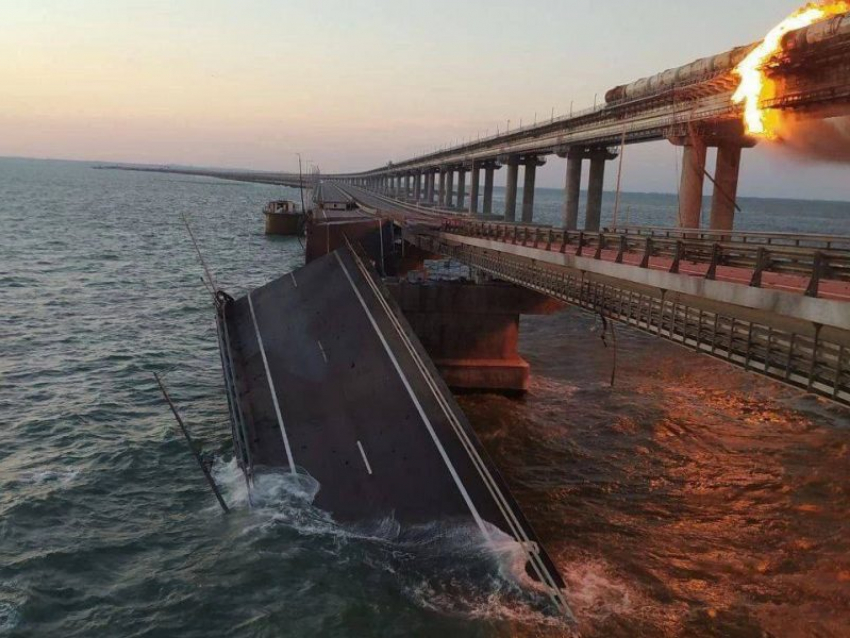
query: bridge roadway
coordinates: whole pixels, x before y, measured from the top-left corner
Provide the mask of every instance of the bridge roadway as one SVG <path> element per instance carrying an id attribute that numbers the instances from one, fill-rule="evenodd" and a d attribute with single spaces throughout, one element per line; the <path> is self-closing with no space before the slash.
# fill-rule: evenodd
<path id="1" fill-rule="evenodd" d="M 251 490 L 255 476 L 270 469 L 301 481 L 319 482 L 314 504 L 342 524 L 396 521 L 404 526 L 433 523 L 463 523 L 480 532 L 482 542 L 500 551 L 507 548 L 494 527 L 515 539 L 527 562 L 526 569 L 555 608 L 568 617 L 572 615 L 563 596 L 563 580 L 416 337 L 363 254 L 346 245 L 237 299 L 217 293 L 217 322 L 220 348 L 237 454 Z"/>
<path id="2" fill-rule="evenodd" d="M 519 168 L 523 167 L 522 222 L 532 223 L 536 168 L 554 154 L 567 158 L 563 228 L 576 230 L 583 160 L 591 162 L 584 230 L 597 231 L 600 227 L 602 192 L 606 162 L 615 158 L 623 145 L 666 139 L 683 148 L 680 191 L 679 225 L 688 228 L 700 228 L 707 147 L 718 147 L 717 164 L 711 177 L 714 187 L 710 217 L 711 229 L 728 231 L 733 228 L 742 150 L 757 143 L 743 132 L 741 106 L 733 104 L 731 97 L 738 82 L 732 71 L 754 45 L 747 45 L 610 90 L 605 103 L 588 110 L 522 127 L 365 171 L 330 176 L 386 194 L 432 205 L 436 198 L 437 206 L 493 214 L 493 172 L 507 165 L 505 221 L 516 221 Z M 844 14 L 786 35 L 783 54 L 766 69 L 776 86 L 776 94 L 761 106 L 807 117 L 821 118 L 850 112 L 850 14 Z M 484 171 L 483 195 L 480 186 L 480 171 Z"/>
<path id="3" fill-rule="evenodd" d="M 445 209 L 434 209 L 396 200 L 349 183 L 337 186 L 367 212 L 392 219 L 403 228 L 405 241 L 431 253 L 448 256 L 490 275 L 523 286 L 786 383 L 850 406 L 850 238 L 828 236 L 643 229 L 585 233 L 542 226 L 488 222 Z"/>
<path id="4" fill-rule="evenodd" d="M 116 170 L 172 174 L 207 177 L 235 181 L 285 186 L 293 188 L 312 188 L 315 179 L 310 175 L 299 176 L 298 174 L 240 170 L 183 168 L 166 166 L 160 167 L 148 166 L 144 167 L 121 165 L 104 165 L 94 167 L 101 170 Z"/>

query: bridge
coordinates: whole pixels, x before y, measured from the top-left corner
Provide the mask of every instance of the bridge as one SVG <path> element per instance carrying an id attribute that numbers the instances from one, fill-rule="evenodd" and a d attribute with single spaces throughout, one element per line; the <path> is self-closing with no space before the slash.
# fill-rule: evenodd
<path id="1" fill-rule="evenodd" d="M 311 183 L 314 205 L 307 222 L 306 265 L 236 300 L 216 290 L 217 327 L 235 447 L 250 489 L 256 475 L 271 468 L 301 481 L 318 480 L 317 505 L 342 521 L 393 518 L 406 525 L 441 519 L 472 523 L 482 539 L 494 547 L 506 539 L 515 543 L 525 570 L 552 609 L 571 618 L 561 575 L 454 401 L 450 388 L 525 391 L 530 368 L 516 348 L 521 314 L 546 314 L 568 304 L 599 316 L 605 325 L 616 322 L 850 407 L 850 236 L 736 231 L 733 226 L 741 152 L 758 141 L 745 134 L 740 107 L 733 104 L 734 68 L 754 46 L 749 45 L 610 90 L 603 106 L 357 173 L 317 177 Z M 850 111 L 850 16 L 844 15 L 787 35 L 782 56 L 767 70 L 777 90 L 761 106 L 817 118 Z M 684 147 L 677 228 L 601 227 L 603 171 L 627 144 L 665 140 Z M 554 154 L 567 158 L 563 220 L 557 227 L 534 223 L 535 170 Z M 494 172 L 507 166 L 506 209 L 493 211 Z M 584 227 L 578 228 L 579 186 L 585 159 L 591 166 Z M 702 192 L 706 176 L 715 184 L 708 229 L 702 228 Z M 248 181 L 281 180 L 281 176 L 233 173 L 225 178 Z M 709 146 L 719 148 L 713 176 L 705 167 Z M 520 167 L 524 185 L 521 217 L 516 216 Z"/>
<path id="2" fill-rule="evenodd" d="M 604 105 L 361 172 L 326 176 L 324 181 L 368 213 L 393 222 L 406 244 L 427 254 L 447 256 L 487 276 L 532 290 L 780 381 L 850 406 L 850 237 L 734 231 L 738 176 L 743 150 L 758 142 L 743 131 L 742 108 L 731 101 L 738 80 L 732 71 L 756 45 L 747 45 L 609 90 Z M 782 54 L 765 69 L 776 89 L 760 106 L 815 119 L 850 112 L 850 13 L 786 34 Z M 602 191 L 605 167 L 626 145 L 663 140 L 684 147 L 677 228 L 601 228 Z M 567 158 L 563 220 L 557 228 L 534 223 L 535 170 L 552 154 Z M 590 171 L 584 228 L 578 229 L 579 191 L 584 160 L 590 160 Z M 504 211 L 493 211 L 494 171 L 508 167 Z M 714 184 L 708 229 L 702 229 L 702 193 L 706 177 Z M 717 162 L 713 176 L 706 168 L 707 147 L 718 147 Z M 517 215 L 519 168 L 524 171 L 521 215 Z"/>
<path id="3" fill-rule="evenodd" d="M 364 172 L 334 175 L 338 179 L 410 201 L 487 216 L 501 213 L 507 222 L 517 221 L 519 170 L 523 166 L 523 196 L 519 219 L 525 223 L 533 222 L 536 169 L 551 155 L 567 158 L 563 227 L 569 231 L 577 228 L 583 163 L 589 161 L 589 180 L 584 231 L 600 230 L 603 183 L 606 166 L 625 145 L 663 140 L 683 147 L 678 221 L 683 228 L 700 227 L 704 179 L 709 176 L 714 186 L 709 223 L 711 230 L 732 230 L 742 152 L 758 142 L 745 134 L 742 124 L 742 108 L 731 101 L 738 80 L 732 71 L 755 45 L 747 45 L 608 90 L 604 103 L 588 109 L 416 157 L 402 159 Z M 810 118 L 850 112 L 850 15 L 844 14 L 786 35 L 782 55 L 765 69 L 776 89 L 772 96 L 762 100 L 761 106 Z M 494 171 L 507 166 L 505 210 L 493 211 Z M 706 170 L 707 147 L 717 147 L 717 162 L 713 175 Z"/>

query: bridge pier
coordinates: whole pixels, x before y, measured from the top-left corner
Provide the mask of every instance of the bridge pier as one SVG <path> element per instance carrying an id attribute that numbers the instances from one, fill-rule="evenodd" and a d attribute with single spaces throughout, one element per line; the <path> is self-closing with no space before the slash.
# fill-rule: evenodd
<path id="1" fill-rule="evenodd" d="M 523 196 L 522 219 L 523 223 L 533 223 L 533 213 L 535 190 L 536 172 L 536 168 L 545 164 L 545 160 L 535 156 L 530 156 L 525 159 Z"/>
<path id="2" fill-rule="evenodd" d="M 454 194 L 454 168 L 449 168 L 447 172 L 446 183 L 446 192 L 445 207 L 449 208 L 453 208 Z"/>
<path id="3" fill-rule="evenodd" d="M 578 215 L 580 195 L 583 155 L 576 150 L 571 150 L 566 153 L 567 159 L 567 164 L 565 184 L 565 192 L 563 216 L 563 224 L 565 229 L 570 230 L 576 230 L 578 226 Z"/>
<path id="4" fill-rule="evenodd" d="M 690 136 L 684 141 L 679 198 L 679 225 L 684 228 L 699 228 L 702 208 L 707 148 L 705 141 L 695 136 Z"/>
<path id="5" fill-rule="evenodd" d="M 414 192 L 413 196 L 415 201 L 419 202 L 421 198 L 421 189 L 422 175 L 421 171 L 417 171 L 413 176 L 414 182 L 413 189 L 414 187 Z"/>
<path id="6" fill-rule="evenodd" d="M 520 316 L 524 314 L 552 314 L 562 307 L 561 303 L 511 284 L 499 283 L 474 284 L 451 281 L 411 283 L 403 279 L 384 281 L 446 383 L 454 389 L 523 393 L 529 388 L 530 366 L 519 354 L 518 347 Z"/>
<path id="7" fill-rule="evenodd" d="M 480 162 L 474 161 L 473 160 L 471 169 L 469 211 L 470 215 L 476 215 L 478 212 L 479 188 L 480 180 Z"/>
<path id="8" fill-rule="evenodd" d="M 590 231 L 599 231 L 601 224 L 601 217 L 604 181 L 604 176 L 606 161 L 613 159 L 617 156 L 606 149 L 596 149 L 590 152 L 590 165 L 585 224 L 584 229 Z"/>
<path id="9" fill-rule="evenodd" d="M 445 206 L 446 198 L 446 168 L 440 168 L 439 171 L 438 198 L 438 204 L 441 208 Z"/>
<path id="10" fill-rule="evenodd" d="M 404 199 L 409 199 L 411 192 L 411 177 L 410 173 L 406 173 L 404 177 L 404 193 L 403 195 Z"/>
<path id="11" fill-rule="evenodd" d="M 465 202 L 466 190 L 465 179 L 466 171 L 465 167 L 461 166 L 458 169 L 457 197 L 456 202 L 457 208 L 461 210 L 464 208 Z"/>
<path id="12" fill-rule="evenodd" d="M 710 229 L 715 230 L 733 230 L 742 147 L 740 144 L 728 143 L 718 146 L 715 174 L 715 180 L 710 217 Z"/>
<path id="13" fill-rule="evenodd" d="M 514 222 L 516 219 L 516 204 L 517 196 L 518 174 L 519 158 L 516 156 L 510 156 L 507 161 L 508 169 L 505 199 L 505 210 L 504 214 L 506 222 Z"/>
<path id="14" fill-rule="evenodd" d="M 434 199 L 434 179 L 435 175 L 433 170 L 429 169 L 425 174 L 425 200 L 428 205 L 433 205 Z"/>
<path id="15" fill-rule="evenodd" d="M 485 217 L 492 215 L 494 178 L 494 171 L 497 170 L 498 166 L 495 162 L 488 162 L 484 165 L 485 173 L 484 191 L 482 213 Z"/>

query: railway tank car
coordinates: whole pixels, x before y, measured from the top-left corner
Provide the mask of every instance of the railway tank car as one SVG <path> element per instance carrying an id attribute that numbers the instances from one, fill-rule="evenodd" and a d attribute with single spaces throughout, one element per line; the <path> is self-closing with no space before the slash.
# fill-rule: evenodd
<path id="1" fill-rule="evenodd" d="M 610 104 L 643 99 L 664 93 L 674 88 L 707 81 L 731 72 L 746 56 L 756 44 L 736 48 L 721 54 L 696 60 L 686 65 L 670 69 L 655 75 L 640 79 L 631 83 L 615 87 L 607 92 L 605 96 L 606 103 Z"/>

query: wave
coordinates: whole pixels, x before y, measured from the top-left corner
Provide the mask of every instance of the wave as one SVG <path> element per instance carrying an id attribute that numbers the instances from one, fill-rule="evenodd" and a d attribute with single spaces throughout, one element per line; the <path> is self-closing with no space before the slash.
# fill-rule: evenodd
<path id="1" fill-rule="evenodd" d="M 19 476 L 20 482 L 24 484 L 33 485 L 57 484 L 62 487 L 72 484 L 80 473 L 80 471 L 75 469 L 43 469 L 45 470 L 24 471 Z"/>
<path id="2" fill-rule="evenodd" d="M 391 574 L 396 579 L 399 592 L 418 607 L 455 617 L 509 621 L 567 627 L 563 619 L 552 614 L 544 589 L 528 576 L 525 567 L 525 555 L 519 543 L 493 525 L 489 527 L 490 540 L 485 539 L 475 523 L 466 519 L 434 521 L 415 525 L 403 525 L 392 516 L 355 523 L 339 523 L 328 513 L 314 506 L 313 501 L 321 486 L 315 479 L 302 471 L 294 475 L 285 469 L 264 469 L 256 471 L 251 492 L 235 459 L 214 464 L 213 473 L 230 507 L 250 511 L 243 524 L 242 535 L 262 537 L 278 533 L 283 528 L 303 536 L 325 538 L 340 564 L 349 561 Z"/>

